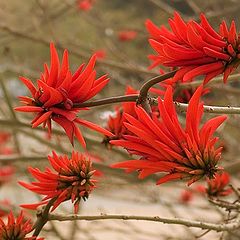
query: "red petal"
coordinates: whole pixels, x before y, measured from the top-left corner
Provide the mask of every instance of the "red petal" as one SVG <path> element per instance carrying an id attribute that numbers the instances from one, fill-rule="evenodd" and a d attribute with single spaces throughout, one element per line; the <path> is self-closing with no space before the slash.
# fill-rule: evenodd
<path id="1" fill-rule="evenodd" d="M 107 136 L 112 137 L 115 135 L 113 134 L 107 130 L 103 128 L 102 128 L 96 124 L 93 123 L 82 119 L 77 118 L 77 119 L 74 120 L 74 122 L 75 122 L 82 125 L 94 130 L 95 130 Z"/>
<path id="2" fill-rule="evenodd" d="M 31 81 L 31 80 L 28 79 L 23 77 L 20 77 L 20 79 L 27 87 L 30 91 L 33 97 L 35 96 L 37 90 Z"/>

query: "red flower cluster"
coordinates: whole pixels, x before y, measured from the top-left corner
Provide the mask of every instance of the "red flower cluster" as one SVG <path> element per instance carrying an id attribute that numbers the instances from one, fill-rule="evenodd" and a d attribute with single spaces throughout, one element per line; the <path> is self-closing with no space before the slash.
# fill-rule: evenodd
<path id="1" fill-rule="evenodd" d="M 106 128 L 109 131 L 115 135 L 112 137 L 108 137 L 107 135 L 103 141 L 105 143 L 110 143 L 108 142 L 112 139 L 122 139 L 124 134 L 130 134 L 130 133 L 124 125 L 123 123 L 125 119 L 124 117 L 124 113 L 126 113 L 132 116 L 136 117 L 135 107 L 136 103 L 132 102 L 123 102 L 121 105 L 116 107 L 114 116 L 109 116 L 109 117 Z M 129 86 L 127 86 L 125 93 L 125 95 L 136 94 L 139 92 Z"/>
<path id="2" fill-rule="evenodd" d="M 64 128 L 65 132 L 73 145 L 74 135 L 84 147 L 85 145 L 85 141 L 77 125 L 78 124 L 88 127 L 109 136 L 113 135 L 97 125 L 77 117 L 76 115 L 81 109 L 73 105 L 76 104 L 85 102 L 97 94 L 107 84 L 109 80 L 106 75 L 96 79 L 96 72 L 94 68 L 96 60 L 96 55 L 92 56 L 88 64 L 84 69 L 85 64 L 82 64 L 74 74 L 72 74 L 69 68 L 68 57 L 68 50 L 64 51 L 62 63 L 60 67 L 58 55 L 53 43 L 50 44 L 51 56 L 51 62 L 50 71 L 46 63 L 44 66 L 45 70 L 41 77 L 37 82 L 37 86 L 36 88 L 29 79 L 22 77 L 19 79 L 25 84 L 32 94 L 32 98 L 24 96 L 19 97 L 21 101 L 25 106 L 16 107 L 15 110 L 25 112 L 32 112 L 37 114 L 35 118 L 32 121 L 32 127 L 36 127 L 43 123 L 43 127 L 48 126 L 49 136 L 51 135 L 51 122 L 52 120 Z"/>
<path id="3" fill-rule="evenodd" d="M 52 156 L 48 156 L 49 161 L 54 170 L 54 171 L 48 168 L 43 172 L 36 168 L 29 167 L 29 171 L 32 175 L 32 176 L 38 180 L 38 182 L 33 182 L 30 184 L 20 181 L 19 183 L 24 187 L 38 194 L 46 195 L 42 200 L 42 201 L 36 204 L 26 204 L 21 206 L 25 208 L 34 209 L 41 205 L 47 204 L 51 199 L 55 199 L 54 203 L 51 210 L 52 211 L 58 207 L 63 201 L 71 200 L 74 205 L 75 213 L 77 213 L 79 204 L 81 199 L 86 200 L 92 190 L 96 187 L 95 184 L 96 180 L 92 179 L 95 172 L 92 168 L 92 163 L 89 158 L 82 154 L 73 151 L 70 160 L 66 155 L 62 156 L 58 156 L 54 151 Z"/>
<path id="4" fill-rule="evenodd" d="M 180 202 L 185 203 L 183 204 L 187 204 L 193 200 L 193 192 L 189 190 L 184 189 L 181 193 L 180 196 Z"/>
<path id="5" fill-rule="evenodd" d="M 107 54 L 106 55 L 106 51 L 103 49 L 98 49 L 100 50 L 96 50 L 95 53 L 97 59 L 105 59 Z"/>
<path id="6" fill-rule="evenodd" d="M 214 179 L 208 179 L 207 182 L 207 188 L 205 189 L 207 194 L 212 197 L 212 196 L 217 197 L 226 196 L 232 193 L 232 189 L 229 187 L 227 188 L 228 183 L 229 185 L 230 178 L 229 174 L 227 172 L 223 172 L 223 173 L 216 174 Z"/>
<path id="7" fill-rule="evenodd" d="M 92 8 L 94 1 L 95 0 L 79 0 L 77 1 L 78 9 L 84 11 L 88 11 Z"/>
<path id="8" fill-rule="evenodd" d="M 122 31 L 119 31 L 118 33 L 118 37 L 119 41 L 126 42 L 126 41 L 130 41 L 134 40 L 137 36 L 137 32 L 132 30 L 126 30 Z"/>
<path id="9" fill-rule="evenodd" d="M 146 26 L 150 34 L 151 39 L 149 41 L 154 50 L 157 52 L 157 55 L 152 55 L 148 57 L 153 61 L 152 68 L 160 64 L 170 67 L 180 67 L 174 78 L 176 80 L 183 78 L 183 82 L 190 81 L 199 75 L 205 75 L 204 83 L 206 83 L 216 76 L 220 74 L 224 73 L 224 82 L 226 82 L 229 74 L 239 66 L 240 62 L 240 39 L 237 33 L 234 21 L 231 24 L 229 30 L 224 20 L 220 26 L 220 33 L 216 32 L 211 26 L 203 14 L 200 15 L 201 20 L 200 24 L 192 20 L 187 22 L 186 23 L 176 11 L 173 19 L 169 19 L 169 24 L 171 28 L 170 32 L 166 27 L 162 26 L 159 28 L 149 20 L 146 21 Z"/>
<path id="10" fill-rule="evenodd" d="M 6 183 L 10 181 L 12 178 L 15 172 L 15 168 L 11 166 L 1 166 L 0 169 L 0 186 L 1 186 Z"/>
<path id="11" fill-rule="evenodd" d="M 30 221 L 30 220 L 25 221 L 24 219 L 23 212 L 21 212 L 19 216 L 15 219 L 12 212 L 10 212 L 10 214 L 8 216 L 8 221 L 6 225 L 2 219 L 0 219 L 0 239 L 3 240 L 44 240 L 43 238 L 31 237 L 26 237 L 26 235 L 32 231 L 33 227 Z"/>
<path id="12" fill-rule="evenodd" d="M 12 154 L 13 152 L 12 148 L 11 148 L 7 146 L 6 146 L 9 141 L 11 137 L 12 136 L 8 133 L 4 132 L 0 132 L 0 154 L 7 155 Z"/>
<path id="13" fill-rule="evenodd" d="M 129 115 L 125 113 L 125 127 L 133 134 L 125 136 L 125 140 L 113 140 L 109 143 L 124 147 L 132 154 L 136 154 L 142 157 L 138 160 L 132 160 L 112 165 L 116 168 L 123 168 L 129 171 L 139 170 L 139 178 L 143 178 L 151 174 L 159 172 L 168 173 L 156 183 L 159 184 L 176 179 L 187 179 L 189 185 L 205 176 L 213 178 L 218 169 L 217 164 L 221 156 L 221 147 L 216 149 L 214 146 L 218 139 L 212 135 L 227 117 L 225 116 L 219 116 L 209 120 L 199 129 L 200 122 L 203 112 L 203 104 L 199 102 L 202 91 L 201 85 L 194 94 L 189 103 L 186 115 L 186 125 L 185 129 L 180 125 L 174 105 L 173 98 L 172 88 L 168 87 L 165 94 L 164 100 L 158 99 L 158 106 L 160 114 L 160 119 L 154 115 L 150 117 L 142 107 L 136 107 L 137 118 Z"/>
<path id="14" fill-rule="evenodd" d="M 6 142 L 10 139 L 11 135 L 8 133 L 4 132 L 0 132 L 0 145 L 4 144 Z"/>
<path id="15" fill-rule="evenodd" d="M 0 218 L 1 218 L 7 215 L 9 212 L 12 206 L 11 205 L 10 201 L 8 200 L 0 200 Z"/>

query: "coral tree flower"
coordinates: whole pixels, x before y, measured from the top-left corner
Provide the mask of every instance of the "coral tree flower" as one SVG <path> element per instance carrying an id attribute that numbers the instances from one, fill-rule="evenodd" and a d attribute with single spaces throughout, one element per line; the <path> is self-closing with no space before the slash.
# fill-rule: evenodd
<path id="1" fill-rule="evenodd" d="M 123 102 L 121 105 L 116 107 L 115 111 L 113 116 L 109 116 L 109 120 L 108 118 L 106 129 L 115 135 L 111 137 L 105 136 L 105 139 L 102 141 L 105 143 L 110 143 L 108 142 L 112 139 L 119 139 L 123 138 L 123 135 L 127 134 L 131 134 L 127 129 L 123 123 L 125 118 L 124 117 L 124 113 L 126 113 L 132 116 L 136 117 L 135 107 L 136 103 L 132 102 Z M 127 86 L 125 93 L 125 95 L 138 94 L 138 91 L 129 86 Z"/>
<path id="2" fill-rule="evenodd" d="M 24 220 L 23 212 L 21 212 L 19 216 L 15 219 L 12 212 L 10 212 L 10 214 L 8 216 L 8 221 L 6 225 L 2 219 L 0 219 L 0 239 L 3 240 L 44 240 L 43 238 L 31 237 L 26 237 L 26 235 L 32 231 L 33 227 L 30 221 L 31 220 Z"/>
<path id="3" fill-rule="evenodd" d="M 180 196 L 179 201 L 185 204 L 186 204 L 190 203 L 193 199 L 193 195 L 192 191 L 184 189 L 181 193 Z"/>
<path id="4" fill-rule="evenodd" d="M 0 186 L 1 186 L 6 183 L 10 181 L 11 181 L 12 178 L 15 172 L 15 168 L 12 166 L 1 166 L 0 169 Z"/>
<path id="5" fill-rule="evenodd" d="M 11 134 L 6 132 L 0 132 L 0 156 L 1 154 L 4 155 L 9 155 L 13 153 L 13 149 L 5 145 L 9 144 L 8 143 L 11 137 Z"/>
<path id="6" fill-rule="evenodd" d="M 4 132 L 0 132 L 0 147 L 3 143 L 4 144 L 9 141 L 11 136 L 10 133 Z"/>
<path id="7" fill-rule="evenodd" d="M 137 32 L 132 30 L 126 30 L 118 32 L 118 40 L 124 42 L 130 41 L 134 40 L 137 36 Z"/>
<path id="8" fill-rule="evenodd" d="M 170 67 L 178 67 L 179 69 L 174 78 L 176 80 L 183 78 L 184 82 L 193 79 L 198 76 L 205 75 L 204 83 L 206 83 L 216 76 L 223 73 L 224 75 L 224 82 L 226 82 L 229 74 L 239 66 L 240 62 L 240 40 L 239 35 L 236 30 L 235 22 L 233 20 L 229 29 L 224 20 L 220 25 L 220 31 L 218 32 L 213 29 L 207 20 L 204 14 L 200 15 L 201 20 L 200 24 L 192 20 L 185 22 L 176 11 L 173 19 L 169 19 L 169 24 L 171 28 L 171 31 L 164 26 L 158 27 L 149 20 L 146 21 L 146 26 L 151 38 L 149 41 L 153 49 L 156 51 L 157 55 L 148 56 L 153 61 L 152 68 L 160 64 Z"/>
<path id="9" fill-rule="evenodd" d="M 151 118 L 142 107 L 136 107 L 137 119 L 125 113 L 126 122 L 124 126 L 135 135 L 125 136 L 125 140 L 112 140 L 111 144 L 121 146 L 127 149 L 129 153 L 141 156 L 140 160 L 132 160 L 120 163 L 114 164 L 113 168 L 123 168 L 129 171 L 139 170 L 139 178 L 143 178 L 154 173 L 167 173 L 156 183 L 159 184 L 176 179 L 187 179 L 189 185 L 205 176 L 212 178 L 214 177 L 219 168 L 217 164 L 221 156 L 221 148 L 215 148 L 214 146 L 218 139 L 212 135 L 227 117 L 225 116 L 219 116 L 209 120 L 199 129 L 200 120 L 203 114 L 203 103 L 200 103 L 200 97 L 203 89 L 201 85 L 194 94 L 189 103 L 186 115 L 186 125 L 184 129 L 180 124 L 174 105 L 173 98 L 172 88 L 168 87 L 165 94 L 164 100 L 158 98 L 158 106 L 161 118 L 157 118 L 154 114 Z"/>
<path id="10" fill-rule="evenodd" d="M 79 204 L 81 199 L 86 200 L 89 196 L 90 192 L 96 187 L 95 184 L 96 180 L 92 178 L 95 172 L 92 167 L 92 163 L 89 158 L 82 154 L 77 152 L 73 151 L 70 159 L 66 155 L 62 156 L 58 156 L 54 151 L 52 156 L 48 156 L 49 161 L 54 170 L 48 168 L 43 172 L 36 168 L 29 167 L 29 171 L 32 175 L 32 176 L 38 180 L 38 182 L 33 182 L 30 184 L 20 181 L 20 185 L 38 194 L 46 195 L 40 203 L 34 204 L 26 204 L 21 206 L 25 208 L 34 209 L 41 205 L 47 204 L 51 199 L 55 199 L 54 203 L 51 210 L 52 211 L 58 207 L 63 201 L 71 200 L 74 205 L 75 213 L 77 213 Z"/>
<path id="11" fill-rule="evenodd" d="M 214 179 L 208 179 L 207 181 L 207 185 L 206 192 L 208 195 L 209 196 L 214 197 L 212 196 L 217 197 L 226 196 L 232 193 L 232 189 L 229 187 L 226 186 L 229 184 L 230 178 L 229 174 L 226 172 L 221 172 L 223 173 L 216 174 Z"/>
<path id="12" fill-rule="evenodd" d="M 9 200 L 5 199 L 6 200 L 0 200 L 0 218 L 4 217 L 4 216 L 8 215 L 8 214 L 10 211 L 12 207 L 12 206 Z"/>
<path id="13" fill-rule="evenodd" d="M 97 59 L 105 59 L 107 54 L 106 55 L 106 51 L 103 49 L 98 49 L 100 50 L 96 50 L 95 53 Z"/>
<path id="14" fill-rule="evenodd" d="M 93 0 L 78 0 L 77 3 L 78 9 L 83 11 L 87 11 L 91 10 L 92 6 L 93 6 L 94 2 Z"/>
<path id="15" fill-rule="evenodd" d="M 14 110 L 24 112 L 31 112 L 36 114 L 36 117 L 31 121 L 33 129 L 41 124 L 48 127 L 49 137 L 51 134 L 51 124 L 52 120 L 61 126 L 65 131 L 72 144 L 73 144 L 74 135 L 84 147 L 85 146 L 85 142 L 77 124 L 79 124 L 95 130 L 109 136 L 113 135 L 97 125 L 85 120 L 78 118 L 77 114 L 81 109 L 73 105 L 77 103 L 82 103 L 88 100 L 97 94 L 107 84 L 109 80 L 106 75 L 96 79 L 96 72 L 94 68 L 96 60 L 96 55 L 93 55 L 84 69 L 85 64 L 81 65 L 73 75 L 69 69 L 68 56 L 68 52 L 66 49 L 63 54 L 62 64 L 60 66 L 58 55 L 53 43 L 50 44 L 51 58 L 51 63 L 50 70 L 46 64 L 44 66 L 44 71 L 37 83 L 37 87 L 28 79 L 20 76 L 20 79 L 30 91 L 33 97 L 20 96 L 20 102 L 27 106 L 16 107 Z"/>

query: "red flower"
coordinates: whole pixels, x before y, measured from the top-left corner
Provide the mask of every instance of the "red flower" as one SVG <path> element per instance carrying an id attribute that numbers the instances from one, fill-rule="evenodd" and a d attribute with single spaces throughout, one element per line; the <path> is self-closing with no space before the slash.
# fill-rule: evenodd
<path id="1" fill-rule="evenodd" d="M 9 141 L 11 137 L 12 136 L 8 133 L 4 132 L 0 132 L 0 154 L 5 155 L 9 155 L 13 153 L 13 152 L 12 148 L 6 146 L 6 145 Z"/>
<path id="2" fill-rule="evenodd" d="M 206 192 L 206 188 L 202 185 L 197 185 L 197 187 L 196 185 L 194 189 L 195 191 L 196 192 L 201 194 L 205 194 Z"/>
<path id="3" fill-rule="evenodd" d="M 156 183 L 159 184 L 176 179 L 188 179 L 188 186 L 204 176 L 207 176 L 212 179 L 218 169 L 217 164 L 221 156 L 221 148 L 215 149 L 214 146 L 218 139 L 213 137 L 213 133 L 226 118 L 226 116 L 219 116 L 209 120 L 199 129 L 200 122 L 203 112 L 203 103 L 199 103 L 202 90 L 202 85 L 195 92 L 189 103 L 186 115 L 186 125 L 185 130 L 180 124 L 176 112 L 173 100 L 172 88 L 168 87 L 165 94 L 164 100 L 158 98 L 158 106 L 160 114 L 160 119 L 154 115 L 150 117 L 142 107 L 136 107 L 137 118 L 125 114 L 126 121 L 125 126 L 135 136 L 125 136 L 125 140 L 111 140 L 112 144 L 124 147 L 132 154 L 141 156 L 140 160 L 132 160 L 121 163 L 116 163 L 113 167 L 126 169 L 130 171 L 139 170 L 139 178 L 143 178 L 151 174 L 159 172 L 168 173 Z"/>
<path id="4" fill-rule="evenodd" d="M 126 30 L 118 32 L 118 37 L 119 41 L 126 42 L 126 41 L 130 41 L 136 38 L 137 34 L 137 32 L 132 30 Z"/>
<path id="5" fill-rule="evenodd" d="M 47 204 L 51 199 L 55 198 L 53 206 L 51 210 L 52 211 L 58 207 L 63 201 L 71 200 L 74 205 L 75 212 L 77 212 L 80 201 L 82 199 L 85 201 L 88 197 L 91 191 L 96 187 L 95 184 L 96 180 L 92 179 L 95 172 L 92 168 L 92 163 L 89 158 L 82 154 L 73 151 L 70 160 L 66 155 L 62 156 L 58 156 L 54 151 L 52 156 L 48 156 L 49 161 L 52 166 L 54 170 L 48 168 L 43 172 L 36 168 L 29 167 L 29 171 L 39 182 L 33 182 L 30 184 L 20 181 L 19 183 L 24 187 L 38 194 L 46 195 L 41 202 L 34 204 L 26 204 L 21 206 L 25 208 L 34 209 L 41 205 Z"/>
<path id="6" fill-rule="evenodd" d="M 230 178 L 229 174 L 226 172 L 222 172 L 224 173 L 216 174 L 214 179 L 208 179 L 207 181 L 207 185 L 208 185 L 206 189 L 206 194 L 207 192 L 208 196 L 220 197 L 221 196 L 226 196 L 232 193 L 232 189 L 229 187 L 227 188 L 228 183 L 229 185 Z"/>
<path id="7" fill-rule="evenodd" d="M 19 216 L 15 219 L 12 212 L 10 212 L 10 214 L 8 216 L 8 221 L 6 225 L 2 219 L 0 219 L 0 239 L 3 240 L 44 240 L 43 238 L 31 237 L 27 237 L 25 236 L 33 230 L 33 227 L 30 221 L 31 220 L 24 220 L 23 212 L 21 212 Z"/>
<path id="8" fill-rule="evenodd" d="M 154 50 L 157 52 L 157 55 L 148 57 L 153 61 L 152 68 L 160 64 L 170 67 L 180 67 L 174 78 L 176 80 L 183 78 L 183 82 L 188 81 L 200 75 L 205 75 L 204 83 L 206 83 L 214 77 L 220 74 L 224 73 L 224 82 L 226 82 L 229 74 L 239 66 L 240 62 L 240 41 L 239 36 L 236 31 L 235 22 L 233 21 L 229 29 L 228 29 L 224 20 L 221 24 L 219 33 L 214 30 L 208 22 L 204 14 L 200 14 L 201 22 L 199 23 L 192 21 L 185 22 L 176 11 L 173 19 L 168 19 L 172 32 L 163 26 L 159 28 L 149 20 L 146 21 L 146 26 L 150 34 L 151 38 L 149 41 Z"/>
<path id="9" fill-rule="evenodd" d="M 115 139 L 122 139 L 124 134 L 131 134 L 124 125 L 123 123 L 125 119 L 124 114 L 125 113 L 135 117 L 137 116 L 135 111 L 135 107 L 136 103 L 132 102 L 124 102 L 120 104 L 122 105 L 116 107 L 114 116 L 109 116 L 109 117 L 106 128 L 109 131 L 115 135 L 111 137 L 105 136 L 105 139 L 102 141 L 105 143 L 109 143 L 110 140 Z M 136 94 L 139 92 L 129 86 L 127 86 L 125 93 L 125 95 Z"/>
<path id="10" fill-rule="evenodd" d="M 5 144 L 8 140 L 9 142 L 10 137 L 11 137 L 10 133 L 2 132 L 0 132 L 0 145 Z"/>
<path id="11" fill-rule="evenodd" d="M 0 168 L 0 186 L 1 186 L 6 183 L 10 181 L 12 179 L 13 175 L 15 172 L 15 168 L 11 166 L 3 166 L 1 167 Z"/>
<path id="12" fill-rule="evenodd" d="M 102 59 L 106 58 L 106 51 L 102 49 L 98 49 L 100 50 L 96 50 L 95 53 L 97 59 Z"/>
<path id="13" fill-rule="evenodd" d="M 188 190 L 184 190 L 181 192 L 180 199 L 181 202 L 186 204 L 187 203 L 191 202 L 193 198 L 193 194 L 192 191 Z"/>
<path id="14" fill-rule="evenodd" d="M 96 71 L 93 69 L 96 61 L 96 55 L 92 56 L 87 66 L 83 69 L 85 65 L 83 63 L 73 75 L 69 69 L 68 56 L 68 50 L 64 51 L 62 63 L 60 67 L 58 55 L 53 43 L 50 44 L 51 56 L 51 64 L 50 71 L 46 63 L 44 66 L 44 72 L 37 82 L 37 86 L 36 88 L 29 79 L 22 77 L 19 79 L 25 84 L 32 94 L 32 98 L 24 96 L 19 97 L 21 101 L 25 106 L 16 107 L 15 110 L 25 112 L 32 112 L 38 115 L 31 121 L 33 129 L 43 123 L 43 127 L 48 127 L 49 137 L 51 134 L 51 122 L 52 120 L 59 124 L 65 131 L 72 144 L 73 144 L 74 135 L 84 147 L 85 146 L 85 142 L 81 133 L 77 125 L 78 124 L 88 127 L 109 136 L 112 136 L 109 132 L 95 124 L 79 118 L 75 115 L 82 109 L 73 106 L 77 103 L 82 103 L 88 100 L 97 94 L 107 84 L 109 80 L 106 75 L 96 79 Z"/>
<path id="15" fill-rule="evenodd" d="M 9 211 L 10 211 L 12 206 L 11 205 L 10 201 L 8 200 L 0 200 L 0 218 L 4 217 L 4 216 L 8 215 Z"/>
<path id="16" fill-rule="evenodd" d="M 92 8 L 94 1 L 92 0 L 80 0 L 77 2 L 79 10 L 88 11 Z"/>

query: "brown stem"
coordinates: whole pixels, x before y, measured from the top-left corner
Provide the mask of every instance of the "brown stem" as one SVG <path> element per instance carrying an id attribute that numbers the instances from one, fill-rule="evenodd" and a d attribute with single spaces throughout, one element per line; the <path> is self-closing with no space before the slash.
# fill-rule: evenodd
<path id="1" fill-rule="evenodd" d="M 167 73 L 166 74 L 155 77 L 149 80 L 145 83 L 142 86 L 139 93 L 138 103 L 140 104 L 145 101 L 146 101 L 146 100 L 148 96 L 148 92 L 151 87 L 156 84 L 160 82 L 170 78 L 174 76 L 177 71 L 178 70 L 174 70 L 174 71 Z"/>
<path id="2" fill-rule="evenodd" d="M 128 95 L 112 97 L 107 98 L 93 101 L 81 103 L 76 103 L 72 106 L 77 107 L 88 107 L 99 106 L 113 103 L 128 102 L 134 102 L 138 99 L 139 95 L 137 94 L 131 94 L 133 95 Z"/>
<path id="3" fill-rule="evenodd" d="M 47 223 L 48 219 L 48 216 L 50 209 L 55 201 L 57 199 L 55 198 L 54 198 L 50 200 L 47 204 L 44 209 L 39 212 L 37 212 L 37 219 L 34 225 L 34 230 L 35 228 L 33 235 L 31 236 L 36 237 L 37 237 L 46 223 Z"/>
<path id="4" fill-rule="evenodd" d="M 189 227 L 193 227 L 203 229 L 207 229 L 214 230 L 218 232 L 223 231 L 231 231 L 239 228 L 240 224 L 240 219 L 238 218 L 237 218 L 233 221 L 226 223 L 218 223 L 218 224 L 206 222 L 198 221 L 194 221 L 185 219 L 175 218 L 167 218 L 156 216 L 143 216 L 121 215 L 111 215 L 103 214 L 94 216 L 90 216 L 74 215 L 75 214 L 70 215 L 54 214 L 49 214 L 49 221 L 55 220 L 60 221 L 66 221 L 83 220 L 88 221 L 113 219 L 116 220 L 133 220 L 146 221 L 159 222 L 167 224 L 172 224 L 183 225 Z"/>

